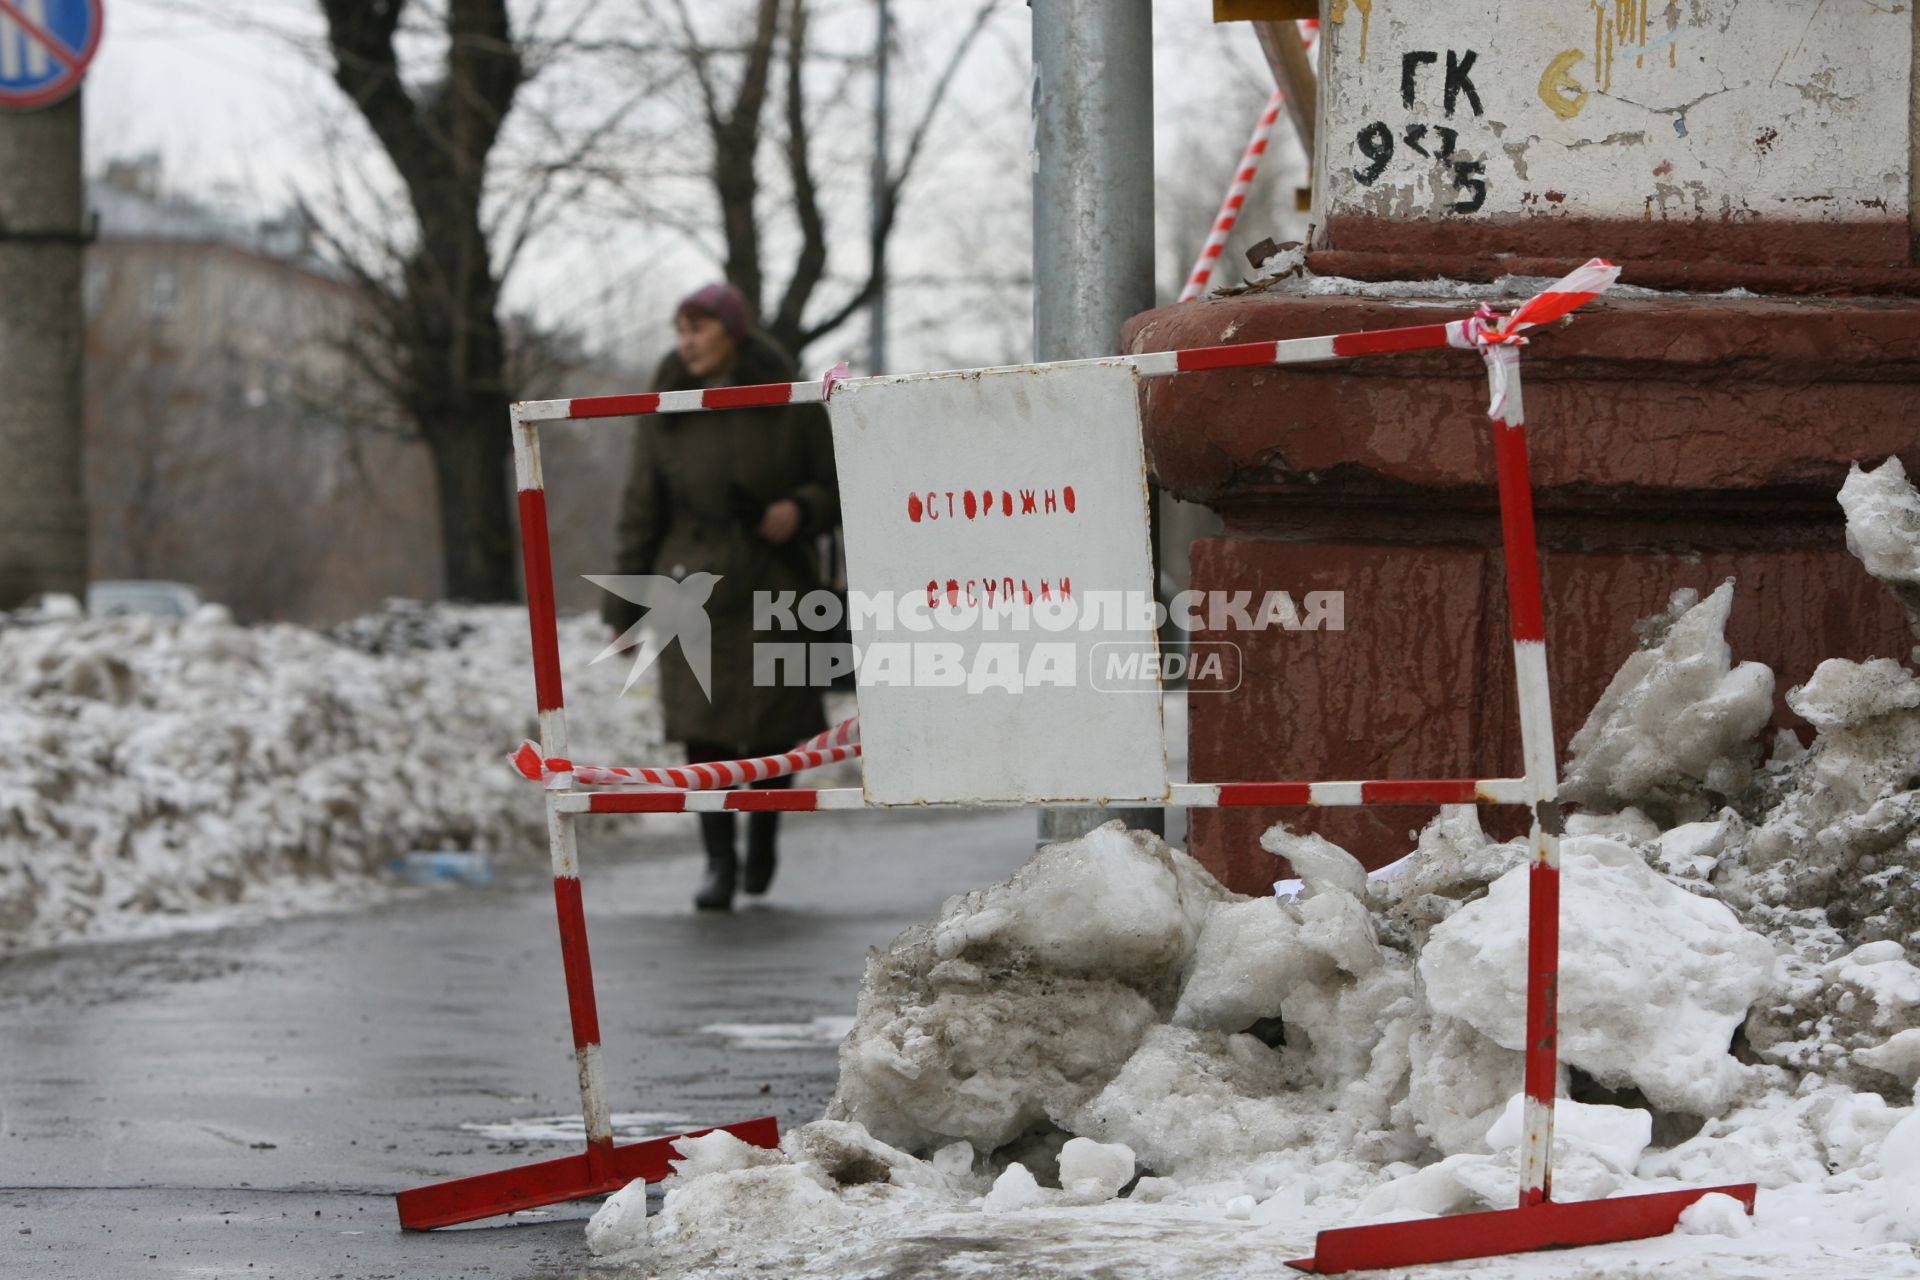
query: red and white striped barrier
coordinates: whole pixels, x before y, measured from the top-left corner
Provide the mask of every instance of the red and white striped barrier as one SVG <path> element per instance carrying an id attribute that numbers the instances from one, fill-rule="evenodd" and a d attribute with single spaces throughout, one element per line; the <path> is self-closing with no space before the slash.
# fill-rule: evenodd
<path id="1" fill-rule="evenodd" d="M 1258 171 L 1261 159 L 1267 149 L 1271 134 L 1285 100 L 1284 96 L 1277 88 L 1270 96 L 1254 128 L 1211 228 L 1178 301 L 1185 302 L 1196 298 L 1209 284 L 1218 258 L 1223 250 Z"/>
<path id="2" fill-rule="evenodd" d="M 1668 1232 L 1685 1206 L 1716 1189 L 1753 1203 L 1752 1184 L 1576 1204 L 1551 1202 L 1550 1155 L 1557 1060 L 1555 996 L 1558 975 L 1559 811 L 1540 584 L 1518 361 L 1526 331 L 1582 306 L 1614 283 L 1619 269 L 1596 258 L 1502 318 L 1488 310 L 1451 322 L 1320 337 L 1248 343 L 1072 363 L 1128 364 L 1142 377 L 1322 361 L 1451 347 L 1478 350 L 1487 366 L 1524 770 L 1519 778 L 1173 784 L 1166 796 L 1117 799 L 1113 803 L 1195 807 L 1477 803 L 1526 806 L 1532 812 L 1526 1066 L 1526 1135 L 1519 1209 L 1322 1232 L 1314 1256 L 1288 1265 L 1321 1272 L 1413 1264 L 1542 1247 L 1632 1238 Z M 409 1228 L 443 1225 L 611 1190 L 629 1178 L 665 1176 L 664 1142 L 614 1148 L 599 1055 L 599 1032 L 581 898 L 573 820 L 584 813 L 850 810 L 870 807 L 861 788 L 725 790 L 859 753 L 857 722 L 849 721 L 783 755 L 689 766 L 581 766 L 569 760 L 538 427 L 543 422 L 828 401 L 838 370 L 819 381 L 697 391 L 526 402 L 513 407 L 513 432 L 540 738 L 513 755 L 514 768 L 545 785 L 557 914 L 587 1136 L 584 1155 L 401 1193 L 401 1220 Z M 749 1140 L 770 1146 L 777 1138 L 770 1119 L 732 1127 Z"/>
<path id="3" fill-rule="evenodd" d="M 1504 319 L 1483 305 L 1476 315 L 1448 322 L 1293 339 L 1272 340 L 1051 363 L 1045 367 L 1126 364 L 1146 378 L 1180 373 L 1307 363 L 1452 347 L 1488 351 L 1525 345 L 1524 331 L 1557 319 L 1597 297 L 1617 276 L 1619 268 L 1595 258 L 1528 300 Z M 527 401 L 515 406 L 516 459 L 524 508 L 527 494 L 542 489 L 532 428 L 543 422 L 707 411 L 748 405 L 763 407 L 827 402 L 830 382 L 850 380 L 831 376 L 820 380 L 674 392 Z M 1016 371 L 1041 367 L 1029 364 L 955 373 Z"/>
<path id="4" fill-rule="evenodd" d="M 856 809 L 868 807 L 861 789 L 732 790 L 715 785 L 787 763 L 780 757 L 715 766 L 577 768 L 569 759 L 538 424 L 546 422 L 826 402 L 836 376 L 816 381 L 526 402 L 513 407 L 513 433 L 540 741 L 515 753 L 515 767 L 546 784 L 556 904 L 587 1133 L 589 1164 L 599 1173 L 610 1165 L 612 1146 L 572 819 L 586 813 Z M 1177 784 L 1168 796 L 1130 801 L 1162 805 L 1525 803 L 1551 810 L 1556 790 L 1524 437 L 1519 410 L 1517 351 L 1524 330 L 1565 314 L 1605 289 L 1618 269 L 1595 259 L 1502 319 L 1486 312 L 1460 320 L 1392 329 L 1144 354 L 1077 363 L 1126 363 L 1143 377 L 1313 362 L 1453 347 L 1481 350 L 1498 410 L 1505 411 L 1495 430 L 1527 774 L 1519 779 Z M 1558 857 L 1550 830 L 1538 827 L 1536 895 L 1547 911 Z M 1529 1198 L 1546 1196 L 1545 1143 L 1538 1143 L 1526 1173 Z M 1554 1077 L 1549 1038 L 1530 1047 L 1528 1081 Z M 1550 1108 L 1530 1107 L 1530 1138 L 1549 1132 Z M 1540 1025 L 1551 1027 L 1551 986 L 1548 982 Z M 470 1206 L 475 1217 L 493 1213 L 482 1197 Z M 613 784 L 609 790 L 586 790 L 589 784 Z"/>
<path id="5" fill-rule="evenodd" d="M 1517 778 L 1229 783 L 1174 783 L 1165 795 L 1149 797 L 1110 797 L 1107 804 L 1117 807 L 1214 808 L 1281 806 L 1329 807 L 1450 804 L 1524 804 L 1532 786 L 1527 779 Z M 558 800 L 559 809 L 566 813 L 775 811 L 792 812 L 865 810 L 897 807 L 872 803 L 861 788 L 758 790 L 675 790 L 623 788 L 570 792 Z M 964 804 L 928 802 L 918 808 L 1051 807 L 1047 803 L 970 801 Z M 1085 804 L 1075 800 L 1051 806 Z"/>

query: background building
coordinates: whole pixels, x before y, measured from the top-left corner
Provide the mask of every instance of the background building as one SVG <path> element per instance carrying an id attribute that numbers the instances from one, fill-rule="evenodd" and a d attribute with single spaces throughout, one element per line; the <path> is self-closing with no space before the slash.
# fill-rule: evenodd
<path id="1" fill-rule="evenodd" d="M 205 203 L 168 192 L 157 156 L 109 164 L 88 193 L 98 226 L 86 263 L 86 475 L 93 579 L 158 578 L 187 582 L 243 620 L 331 621 L 364 612 L 389 597 L 434 598 L 442 593 L 438 526 L 429 454 L 383 391 L 366 354 L 349 341 L 369 311 L 357 284 L 317 253 L 312 230 L 298 210 L 249 226 Z M 550 466 L 569 495 L 555 529 L 556 556 L 576 574 L 610 569 L 613 500 L 624 477 L 628 432 L 617 426 L 552 432 Z M 569 388 L 630 389 L 635 375 L 597 366 L 561 343 L 523 328 L 519 345 L 543 356 L 532 378 L 566 376 Z M 585 605 L 593 594 L 576 576 L 564 589 L 570 604 Z M 485 425 L 507 447 L 505 422 Z"/>

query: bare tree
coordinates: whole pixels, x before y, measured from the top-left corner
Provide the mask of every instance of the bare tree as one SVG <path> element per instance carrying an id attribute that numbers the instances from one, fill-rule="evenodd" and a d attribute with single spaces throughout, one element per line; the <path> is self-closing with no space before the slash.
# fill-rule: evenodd
<path id="1" fill-rule="evenodd" d="M 636 0 L 613 15 L 600 0 L 545 0 L 509 8 L 509 0 L 320 0 L 333 79 L 352 102 L 400 180 L 389 188 L 352 161 L 350 145 L 335 148 L 335 187 L 321 224 L 332 251 L 375 300 L 378 323 L 355 337 L 361 373 L 388 388 L 434 456 L 448 595 L 493 601 L 516 595 L 504 420 L 517 387 L 513 328 L 503 322 L 502 288 L 529 246 L 560 212 L 588 210 L 668 233 L 712 226 L 657 186 L 660 174 L 684 163 L 689 124 L 700 145 L 701 183 L 719 206 L 717 255 L 777 341 L 795 353 L 860 313 L 880 287 L 885 245 L 953 79 L 992 17 L 992 0 L 970 8 L 897 145 L 863 229 L 865 273 L 850 280 L 830 271 L 830 205 L 818 176 L 868 167 L 821 143 L 820 120 L 847 107 L 849 86 L 871 60 L 813 48 L 808 33 L 821 7 L 809 0 L 735 0 L 691 6 L 684 0 Z M 628 66 L 622 77 L 580 75 L 587 61 L 612 57 Z M 792 216 L 769 229 L 760 214 L 776 197 Z M 421 50 L 445 50 L 429 78 L 416 70 Z M 608 192 L 618 196 L 613 210 L 592 200 Z"/>
<path id="2" fill-rule="evenodd" d="M 410 0 L 321 0 L 335 80 L 364 119 L 401 180 L 415 226 L 411 238 L 390 240 L 399 270 L 390 274 L 362 256 L 348 263 L 377 298 L 394 393 L 432 452 L 439 503 L 446 591 L 456 599 L 495 601 L 518 597 L 508 493 L 506 416 L 510 399 L 506 344 L 499 315 L 501 276 L 484 218 L 489 158 L 527 73 L 503 0 L 449 0 L 431 14 L 446 45 L 443 74 L 430 83 L 411 88 L 403 79 L 395 41 Z"/>
<path id="3" fill-rule="evenodd" d="M 816 305 L 829 278 L 830 246 L 835 243 L 822 202 L 819 115 L 844 103 L 853 74 L 868 69 L 864 60 L 825 55 L 809 45 L 815 9 L 810 0 L 753 0 L 725 7 L 727 32 L 748 32 L 744 45 L 703 35 L 686 0 L 672 0 L 672 18 L 683 44 L 677 51 L 696 83 L 699 121 L 711 150 L 709 174 L 724 243 L 724 271 L 777 342 L 796 354 L 859 314 L 882 286 L 886 244 L 897 226 L 903 196 L 925 152 L 928 138 L 964 61 L 992 19 L 995 4 L 985 0 L 970 11 L 935 75 L 896 155 L 880 157 L 875 207 L 867 211 L 865 272 L 840 296 L 823 307 Z M 792 209 L 791 264 L 776 295 L 769 279 L 767 240 L 759 210 L 770 189 L 779 189 Z M 778 149 L 768 146 L 769 106 L 776 101 L 776 76 Z"/>

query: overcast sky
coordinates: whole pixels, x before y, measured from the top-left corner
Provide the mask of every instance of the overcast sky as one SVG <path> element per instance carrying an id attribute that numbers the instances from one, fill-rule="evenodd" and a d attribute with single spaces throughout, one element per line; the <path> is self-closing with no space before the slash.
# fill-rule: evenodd
<path id="1" fill-rule="evenodd" d="M 322 122 L 339 120 L 348 110 L 321 67 L 278 33 L 319 33 L 313 0 L 107 0 L 107 34 L 87 83 L 89 168 L 115 157 L 160 152 L 168 185 L 256 215 L 276 211 L 295 188 L 314 189 L 327 172 Z M 1007 0 L 969 64 L 903 215 L 890 266 L 910 282 L 895 292 L 892 366 L 903 369 L 1023 358 L 1027 354 L 1028 296 L 1015 279 L 1028 271 L 1026 182 L 1029 13 L 1019 0 Z M 1156 0 L 1156 131 L 1165 257 L 1161 278 L 1174 283 L 1201 237 L 1270 84 L 1246 25 L 1213 26 L 1207 0 Z M 638 219 L 601 218 L 557 225 L 510 284 L 509 305 L 584 330 L 603 345 L 623 350 L 651 342 L 675 296 L 718 273 L 711 245 Z M 832 267 L 845 279 L 864 270 L 859 208 L 866 195 L 861 139 L 839 139 L 847 157 L 826 175 L 842 210 Z M 943 0 L 895 0 L 896 23 L 908 39 L 921 32 L 920 66 L 939 54 L 939 22 L 958 7 Z M 842 45 L 872 37 L 867 0 L 829 0 L 821 5 L 827 39 Z M 858 322 L 808 352 L 809 364 L 830 364 L 829 353 L 859 355 L 865 330 Z M 1250 205 L 1248 222 L 1298 235 L 1289 200 L 1275 196 L 1266 209 Z M 897 72 L 896 98 L 909 111 L 923 88 L 910 61 Z M 1294 153 L 1290 139 L 1281 139 L 1282 166 Z M 1277 185 L 1289 196 L 1297 171 Z"/>

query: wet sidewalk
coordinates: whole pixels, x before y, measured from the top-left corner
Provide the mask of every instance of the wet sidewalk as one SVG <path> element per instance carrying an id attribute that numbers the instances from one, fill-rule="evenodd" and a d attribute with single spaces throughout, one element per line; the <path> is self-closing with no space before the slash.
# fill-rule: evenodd
<path id="1" fill-rule="evenodd" d="M 578 1105 L 549 883 L 534 865 L 489 889 L 449 887 L 366 911 L 138 942 L 81 947 L 0 963 L 1 1276 L 85 1280 L 103 1276 L 432 1277 L 576 1275 L 589 1262 L 580 1226 L 592 1203 L 426 1235 L 398 1231 L 390 1195 L 401 1188 L 578 1151 Z M 648 852 L 582 858 L 611 1102 L 622 1139 L 773 1113 L 785 1128 L 817 1117 L 834 1087 L 836 1044 L 851 1017 L 866 951 L 931 916 L 946 896 L 1005 878 L 1033 850 L 1034 814 L 1012 811 L 970 815 L 796 814 L 784 826 L 782 874 L 769 906 L 700 917 L 688 905 L 699 867 L 693 831 L 647 839 Z"/>

